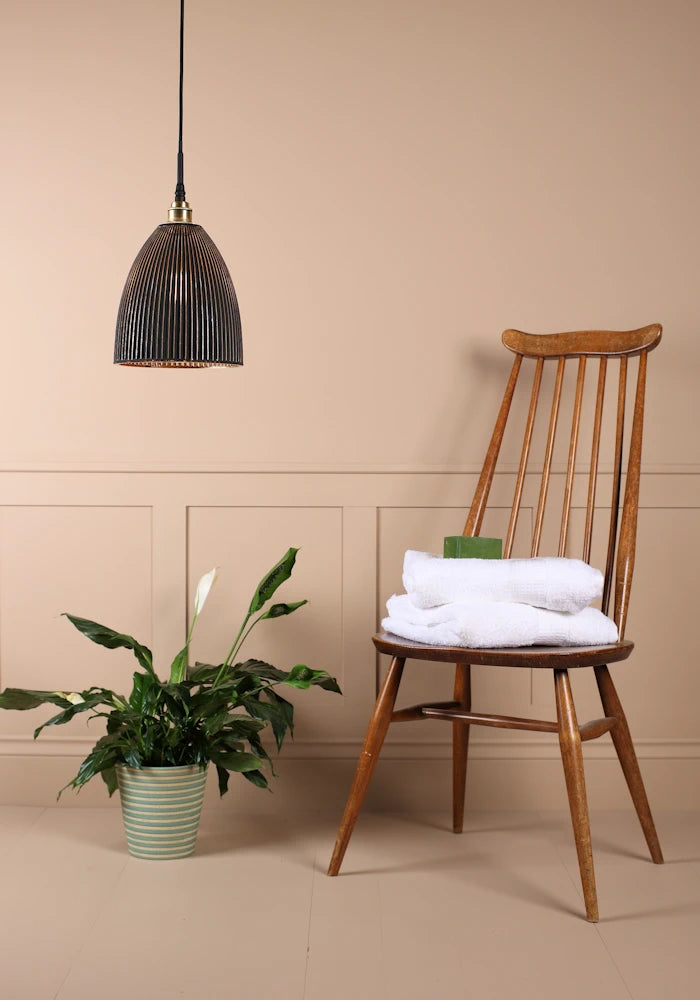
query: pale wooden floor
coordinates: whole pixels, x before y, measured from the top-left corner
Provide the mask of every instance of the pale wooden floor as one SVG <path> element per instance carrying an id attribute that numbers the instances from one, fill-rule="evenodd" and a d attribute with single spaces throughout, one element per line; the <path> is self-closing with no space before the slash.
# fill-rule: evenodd
<path id="1" fill-rule="evenodd" d="M 611 1000 L 696 1000 L 700 969 L 700 813 L 661 813 L 656 818 L 668 863 L 660 868 L 649 863 L 633 812 L 599 812 L 592 817 L 602 920 L 596 927 L 585 922 L 568 817 L 561 813 L 471 813 L 461 838 L 448 831 L 448 815 L 362 815 L 340 878 L 330 879 L 324 874 L 334 834 L 334 821 L 316 816 L 240 817 L 212 809 L 204 813 L 197 854 L 184 862 L 144 862 L 127 857 L 117 809 L 0 807 L 0 994 L 4 1000 L 259 1000 L 431 1000 L 435 998 Z"/>

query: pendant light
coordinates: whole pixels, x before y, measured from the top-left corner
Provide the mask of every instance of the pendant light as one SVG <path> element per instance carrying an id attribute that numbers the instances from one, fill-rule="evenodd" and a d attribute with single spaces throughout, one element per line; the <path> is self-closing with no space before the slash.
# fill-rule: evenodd
<path id="1" fill-rule="evenodd" d="M 182 142 L 184 41 L 184 0 L 180 1 L 179 138 L 177 160 L 177 183 L 167 222 L 159 225 L 140 250 L 127 277 L 118 312 L 113 363 L 132 366 L 187 367 L 237 366 L 243 364 L 240 316 L 234 287 L 226 265 L 216 246 L 202 227 L 192 222 L 192 210 L 185 197 Z"/>

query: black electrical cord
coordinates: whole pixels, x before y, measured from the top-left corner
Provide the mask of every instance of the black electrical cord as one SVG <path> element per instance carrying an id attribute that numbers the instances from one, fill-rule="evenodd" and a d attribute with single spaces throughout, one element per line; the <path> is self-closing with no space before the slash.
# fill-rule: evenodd
<path id="1" fill-rule="evenodd" d="M 184 171 L 183 148 L 182 138 L 183 134 L 183 86 L 184 64 L 184 0 L 180 0 L 180 54 L 179 77 L 179 132 L 177 162 L 177 181 L 175 191 L 175 201 L 186 201 L 184 181 Z"/>

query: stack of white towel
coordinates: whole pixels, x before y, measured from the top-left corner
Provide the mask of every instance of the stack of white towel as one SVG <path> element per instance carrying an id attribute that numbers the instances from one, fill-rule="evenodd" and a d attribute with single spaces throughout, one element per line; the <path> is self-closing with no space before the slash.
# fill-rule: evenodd
<path id="1" fill-rule="evenodd" d="M 388 617 L 381 622 L 385 631 L 421 643 L 472 648 L 513 647 L 536 645 L 573 646 L 610 644 L 619 640 L 616 624 L 590 604 L 602 595 L 603 577 L 600 571 L 577 559 L 558 558 L 510 559 L 447 559 L 424 552 L 406 551 L 403 578 L 406 594 L 392 596 L 387 603 Z"/>

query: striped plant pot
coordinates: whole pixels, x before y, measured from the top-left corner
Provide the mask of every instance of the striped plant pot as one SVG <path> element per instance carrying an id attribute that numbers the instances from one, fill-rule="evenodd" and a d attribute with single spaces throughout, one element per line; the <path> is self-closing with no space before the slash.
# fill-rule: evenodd
<path id="1" fill-rule="evenodd" d="M 183 858 L 193 853 L 198 829 L 208 769 L 199 765 L 132 768 L 120 763 L 116 768 L 124 824 L 129 852 L 132 856 L 157 860 Z"/>

